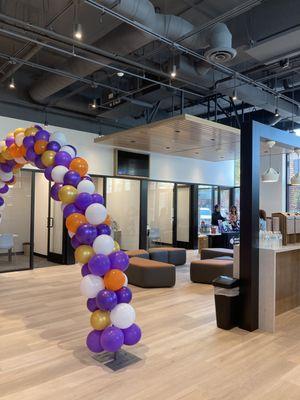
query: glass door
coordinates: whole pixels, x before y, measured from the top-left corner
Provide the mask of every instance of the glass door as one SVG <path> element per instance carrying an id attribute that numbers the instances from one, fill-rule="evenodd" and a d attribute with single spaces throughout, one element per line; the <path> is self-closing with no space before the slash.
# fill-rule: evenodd
<path id="1" fill-rule="evenodd" d="M 61 203 L 54 200 L 50 196 L 49 201 L 48 218 L 47 222 L 48 232 L 48 255 L 47 257 L 49 261 L 60 263 L 64 263 L 63 250 L 63 233 L 64 229 L 63 213 L 61 209 Z"/>
<path id="2" fill-rule="evenodd" d="M 191 186 L 184 184 L 176 184 L 174 190 L 174 201 L 175 207 L 174 232 L 174 245 L 177 247 L 190 248 L 190 220 Z"/>
<path id="3" fill-rule="evenodd" d="M 220 203 L 221 215 L 225 218 L 227 218 L 229 214 L 230 202 L 230 188 L 220 188 Z"/>

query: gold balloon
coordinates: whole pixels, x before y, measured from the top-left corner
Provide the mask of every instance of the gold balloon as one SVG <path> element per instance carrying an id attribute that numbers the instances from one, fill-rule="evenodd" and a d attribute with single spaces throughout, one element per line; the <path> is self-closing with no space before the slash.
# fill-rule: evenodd
<path id="1" fill-rule="evenodd" d="M 27 136 L 35 135 L 35 133 L 39 130 L 35 127 L 34 126 L 27 128 L 24 133 L 26 137 Z"/>
<path id="2" fill-rule="evenodd" d="M 42 163 L 47 167 L 53 165 L 56 152 L 51 150 L 47 150 L 42 154 L 41 159 Z"/>
<path id="3" fill-rule="evenodd" d="M 77 189 L 74 187 L 70 185 L 65 185 L 59 190 L 58 195 L 60 201 L 64 204 L 69 204 L 74 202 L 77 196 Z"/>
<path id="4" fill-rule="evenodd" d="M 117 241 L 114 241 L 114 247 L 113 252 L 120 251 L 120 246 Z"/>
<path id="5" fill-rule="evenodd" d="M 14 137 L 14 132 L 13 131 L 9 132 L 6 136 L 6 138 L 13 137 Z"/>
<path id="6" fill-rule="evenodd" d="M 79 245 L 81 246 L 77 247 L 74 254 L 76 262 L 82 264 L 86 264 L 95 253 L 92 247 L 87 245 Z"/>
<path id="7" fill-rule="evenodd" d="M 0 156 L 0 161 L 1 163 L 5 163 L 6 160 L 5 159 L 1 153 Z"/>
<path id="8" fill-rule="evenodd" d="M 11 156 L 9 149 L 6 147 L 4 151 L 3 150 L 2 155 L 5 159 L 6 160 L 13 160 L 13 158 L 15 157 Z"/>
<path id="9" fill-rule="evenodd" d="M 97 310 L 91 314 L 90 321 L 92 327 L 96 330 L 102 330 L 104 329 L 111 324 L 110 318 L 109 316 L 109 312 L 105 311 Z"/>
<path id="10" fill-rule="evenodd" d="M 19 128 L 15 129 L 13 133 L 14 134 L 14 138 L 15 137 L 20 133 L 25 131 L 25 129 L 23 128 Z"/>
<path id="11" fill-rule="evenodd" d="M 0 154 L 2 151 L 6 146 L 5 142 L 6 141 L 2 140 L 0 142 Z"/>

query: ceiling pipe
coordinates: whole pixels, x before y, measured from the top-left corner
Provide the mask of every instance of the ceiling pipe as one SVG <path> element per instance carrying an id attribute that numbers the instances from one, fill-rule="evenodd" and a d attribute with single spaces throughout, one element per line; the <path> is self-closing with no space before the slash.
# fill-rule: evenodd
<path id="1" fill-rule="evenodd" d="M 153 4 L 148 0 L 119 0 L 118 5 L 114 0 L 110 1 L 106 0 L 101 2 L 107 6 L 115 6 L 115 9 L 126 14 L 129 18 L 133 19 L 141 24 L 146 24 L 153 31 L 165 35 L 172 40 L 179 38 L 193 29 L 193 25 L 183 18 L 173 15 L 156 14 Z M 146 35 L 142 32 L 137 30 L 132 27 L 122 25 L 102 38 L 93 45 L 102 49 L 118 55 L 126 55 L 140 48 L 153 41 L 153 37 Z M 46 101 L 49 97 L 75 82 L 69 79 L 58 78 L 51 76 L 45 76 L 38 81 L 30 90 L 31 97 L 36 101 L 41 103 Z M 72 58 L 65 64 L 64 69 L 68 70 L 76 75 L 83 76 L 89 75 L 100 69 L 101 67 Z M 207 38 L 207 34 L 199 34 L 187 39 L 182 42 L 193 49 L 208 48 L 209 44 Z M 97 55 L 95 58 L 107 65 L 112 61 Z M 228 30 L 225 24 L 216 24 L 218 30 L 221 26 L 223 31 Z M 230 50 L 235 54 L 234 48 Z"/>

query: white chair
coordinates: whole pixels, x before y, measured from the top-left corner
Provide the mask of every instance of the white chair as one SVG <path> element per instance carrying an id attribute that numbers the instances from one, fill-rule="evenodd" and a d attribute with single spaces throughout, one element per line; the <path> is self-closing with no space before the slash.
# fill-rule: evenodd
<path id="1" fill-rule="evenodd" d="M 14 239 L 13 234 L 0 234 L 0 249 L 4 249 L 8 251 L 8 261 L 11 262 L 12 262 L 12 251 L 14 247 Z"/>

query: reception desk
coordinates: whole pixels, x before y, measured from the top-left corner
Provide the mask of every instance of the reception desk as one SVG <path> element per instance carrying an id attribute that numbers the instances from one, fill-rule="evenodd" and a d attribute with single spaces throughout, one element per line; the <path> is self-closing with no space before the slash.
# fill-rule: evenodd
<path id="1" fill-rule="evenodd" d="M 294 308 L 300 306 L 300 244 L 290 244 L 278 249 L 269 249 L 259 248 L 259 328 L 269 332 L 275 332 L 275 326 L 276 316 Z"/>

